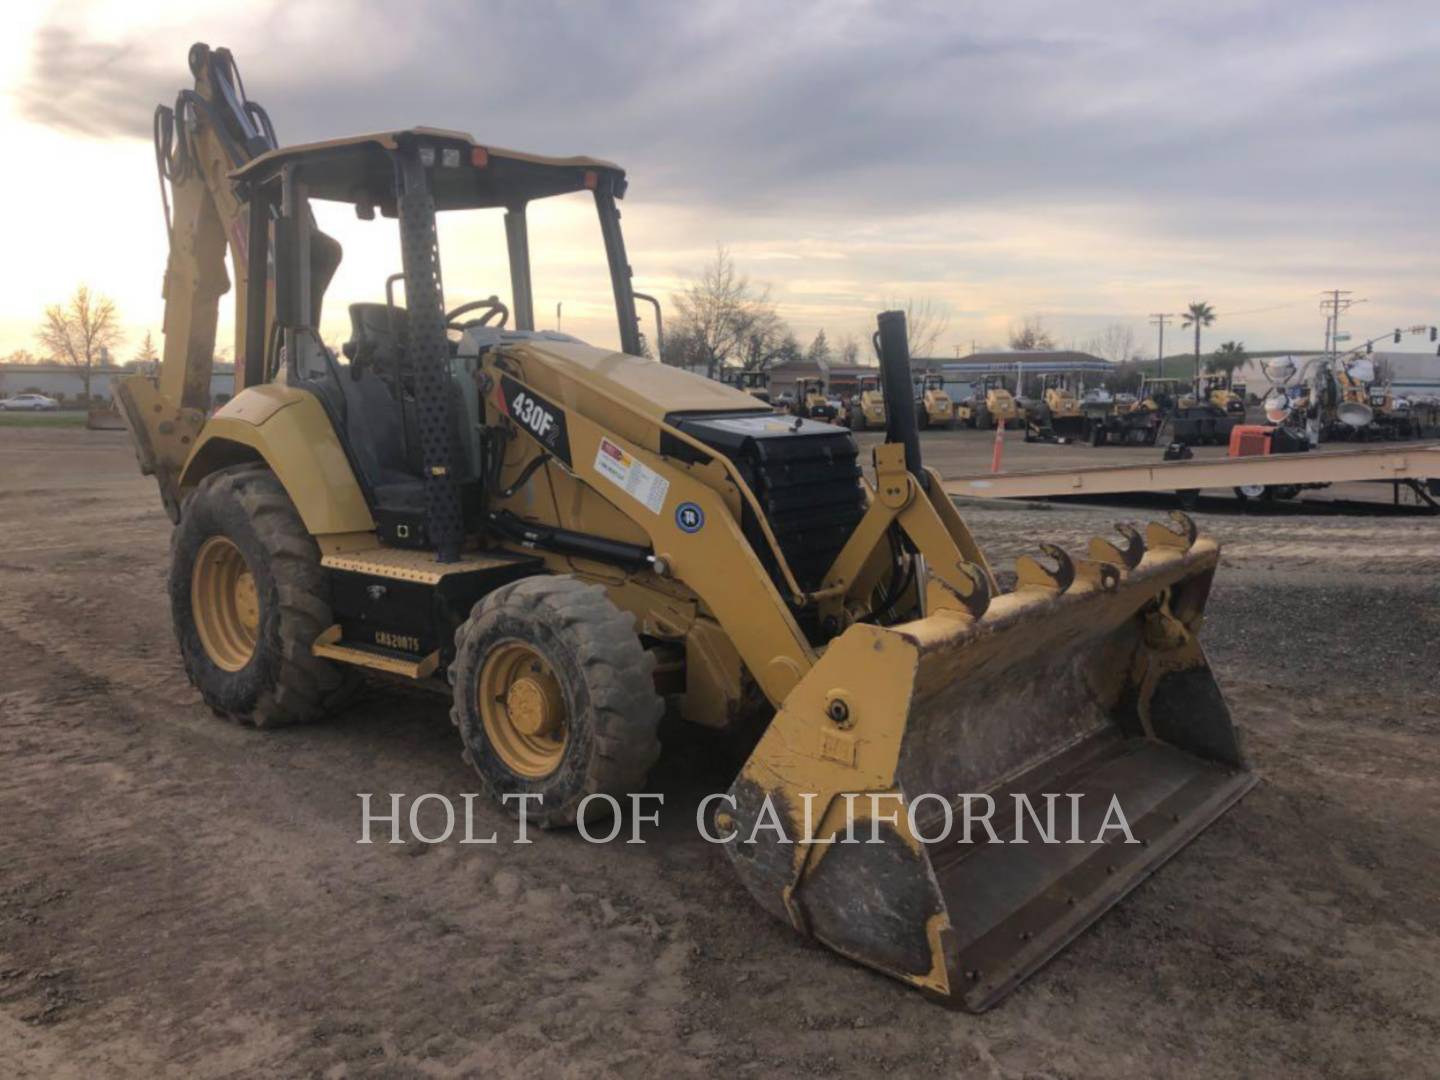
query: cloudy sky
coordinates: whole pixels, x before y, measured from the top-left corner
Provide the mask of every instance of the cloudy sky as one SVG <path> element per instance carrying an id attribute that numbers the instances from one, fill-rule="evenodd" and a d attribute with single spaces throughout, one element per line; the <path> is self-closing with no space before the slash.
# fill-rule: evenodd
<path id="1" fill-rule="evenodd" d="M 458 128 L 492 144 L 560 154 L 589 153 L 622 163 L 632 179 L 624 217 L 638 287 L 667 298 L 724 243 L 742 270 L 765 284 L 801 337 L 869 333 L 875 312 L 894 298 L 926 299 L 950 312 L 943 352 L 1003 341 L 1009 324 L 1038 313 L 1063 343 L 1081 343 L 1109 323 L 1125 323 L 1153 350 L 1147 315 L 1205 298 L 1221 314 L 1212 339 L 1239 338 L 1252 348 L 1320 346 L 1319 291 L 1338 286 L 1368 300 L 1350 318 L 1357 338 L 1398 324 L 1438 321 L 1440 25 L 1433 2 L 1091 3 L 742 3 L 231 3 L 74 3 L 9 9 L 0 55 L 7 258 L 0 262 L 0 355 L 30 346 L 39 311 L 83 281 L 118 301 L 133 343 L 160 324 L 165 241 L 150 142 L 152 108 L 190 83 L 185 53 L 194 39 L 232 48 L 252 97 L 267 106 L 285 143 L 414 124 Z M 593 218 L 566 204 L 537 224 L 539 312 L 563 299 L 566 330 L 612 341 Z M 344 302 L 376 298 L 395 262 L 392 234 L 326 209 L 320 220 L 348 249 L 326 318 L 327 336 L 340 336 Z M 447 227 L 442 254 L 450 303 L 505 289 L 494 222 Z"/>

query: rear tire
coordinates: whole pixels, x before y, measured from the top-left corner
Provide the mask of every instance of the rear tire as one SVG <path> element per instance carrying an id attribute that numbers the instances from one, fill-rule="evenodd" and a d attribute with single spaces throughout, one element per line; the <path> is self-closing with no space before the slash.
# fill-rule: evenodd
<path id="1" fill-rule="evenodd" d="M 320 562 L 320 551 L 278 479 L 265 466 L 243 465 L 220 470 L 205 478 L 183 506 L 181 520 L 173 532 L 169 590 L 172 620 L 187 676 L 216 714 L 263 729 L 310 722 L 343 705 L 362 681 L 358 670 L 313 656 L 311 649 L 316 638 L 333 623 L 328 584 Z M 227 597 L 225 569 L 233 571 L 228 583 L 239 584 L 239 607 Z"/>
<path id="2" fill-rule="evenodd" d="M 545 829 L 573 825 L 585 796 L 602 793 L 621 798 L 639 788 L 661 752 L 656 730 L 665 707 L 653 684 L 654 658 L 641 647 L 632 616 L 613 606 L 602 588 L 562 575 L 541 575 L 503 586 L 482 600 L 456 634 L 456 658 L 448 670 L 453 689 L 452 719 L 461 733 L 466 758 L 476 770 L 485 789 L 498 801 L 508 793 L 541 794 L 540 806 L 528 806 L 526 818 Z M 587 804 L 586 820 L 604 818 L 610 811 L 605 799 Z M 517 816 L 522 799 L 504 807 Z"/>

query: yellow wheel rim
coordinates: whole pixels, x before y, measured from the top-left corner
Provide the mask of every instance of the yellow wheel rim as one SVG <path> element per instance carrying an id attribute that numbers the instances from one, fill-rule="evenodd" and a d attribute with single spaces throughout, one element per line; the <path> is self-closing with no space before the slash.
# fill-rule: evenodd
<path id="1" fill-rule="evenodd" d="M 539 652 L 528 645 L 514 641 L 501 643 L 492 649 L 482 665 L 476 691 L 476 703 L 489 744 L 506 767 L 522 777 L 538 779 L 552 774 L 562 761 L 568 737 L 568 718 L 563 692 L 552 669 Z"/>
<path id="2" fill-rule="evenodd" d="M 192 613 L 200 641 L 207 655 L 216 666 L 227 671 L 239 671 L 248 664 L 255 651 L 260 621 L 260 605 L 253 574 L 237 546 L 225 536 L 214 536 L 205 541 L 198 553 L 192 573 L 191 592 Z"/>

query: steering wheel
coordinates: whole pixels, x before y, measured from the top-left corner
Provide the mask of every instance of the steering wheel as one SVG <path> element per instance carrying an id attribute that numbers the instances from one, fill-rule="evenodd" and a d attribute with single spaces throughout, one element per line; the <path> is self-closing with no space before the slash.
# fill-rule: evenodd
<path id="1" fill-rule="evenodd" d="M 502 329 L 508 321 L 509 311 L 506 305 L 501 302 L 498 297 L 493 295 L 489 298 L 466 303 L 446 313 L 446 329 L 463 330 L 472 326 L 487 326 L 496 315 L 500 316 L 495 326 Z M 486 309 L 486 314 L 477 319 L 472 319 L 462 323 L 457 322 L 458 317 L 468 312 L 482 308 Z"/>

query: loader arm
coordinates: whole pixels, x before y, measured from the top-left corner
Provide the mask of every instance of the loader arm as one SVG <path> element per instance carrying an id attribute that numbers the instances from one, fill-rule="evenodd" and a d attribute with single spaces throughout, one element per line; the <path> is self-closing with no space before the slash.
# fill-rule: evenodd
<path id="1" fill-rule="evenodd" d="M 122 415 L 130 431 L 142 472 L 156 477 L 167 513 L 178 521 L 180 475 L 209 412 L 220 298 L 232 287 L 225 263 L 228 250 L 235 281 L 234 392 L 265 381 L 264 364 L 249 361 L 265 352 L 246 349 L 249 338 L 268 342 L 274 317 L 273 279 L 251 284 L 247 256 L 254 228 L 270 229 L 268 220 L 251 223 L 249 209 L 229 173 L 276 146 L 275 132 L 263 107 L 246 99 L 231 52 L 196 43 L 188 55 L 195 88 L 179 92 L 174 108 L 158 106 L 155 116 L 156 155 L 169 250 L 162 291 L 164 304 L 162 356 L 157 373 L 129 376 L 117 382 L 115 392 Z M 338 244 L 321 233 L 313 249 L 317 272 L 314 305 L 317 316 L 325 285 L 338 262 Z"/>

